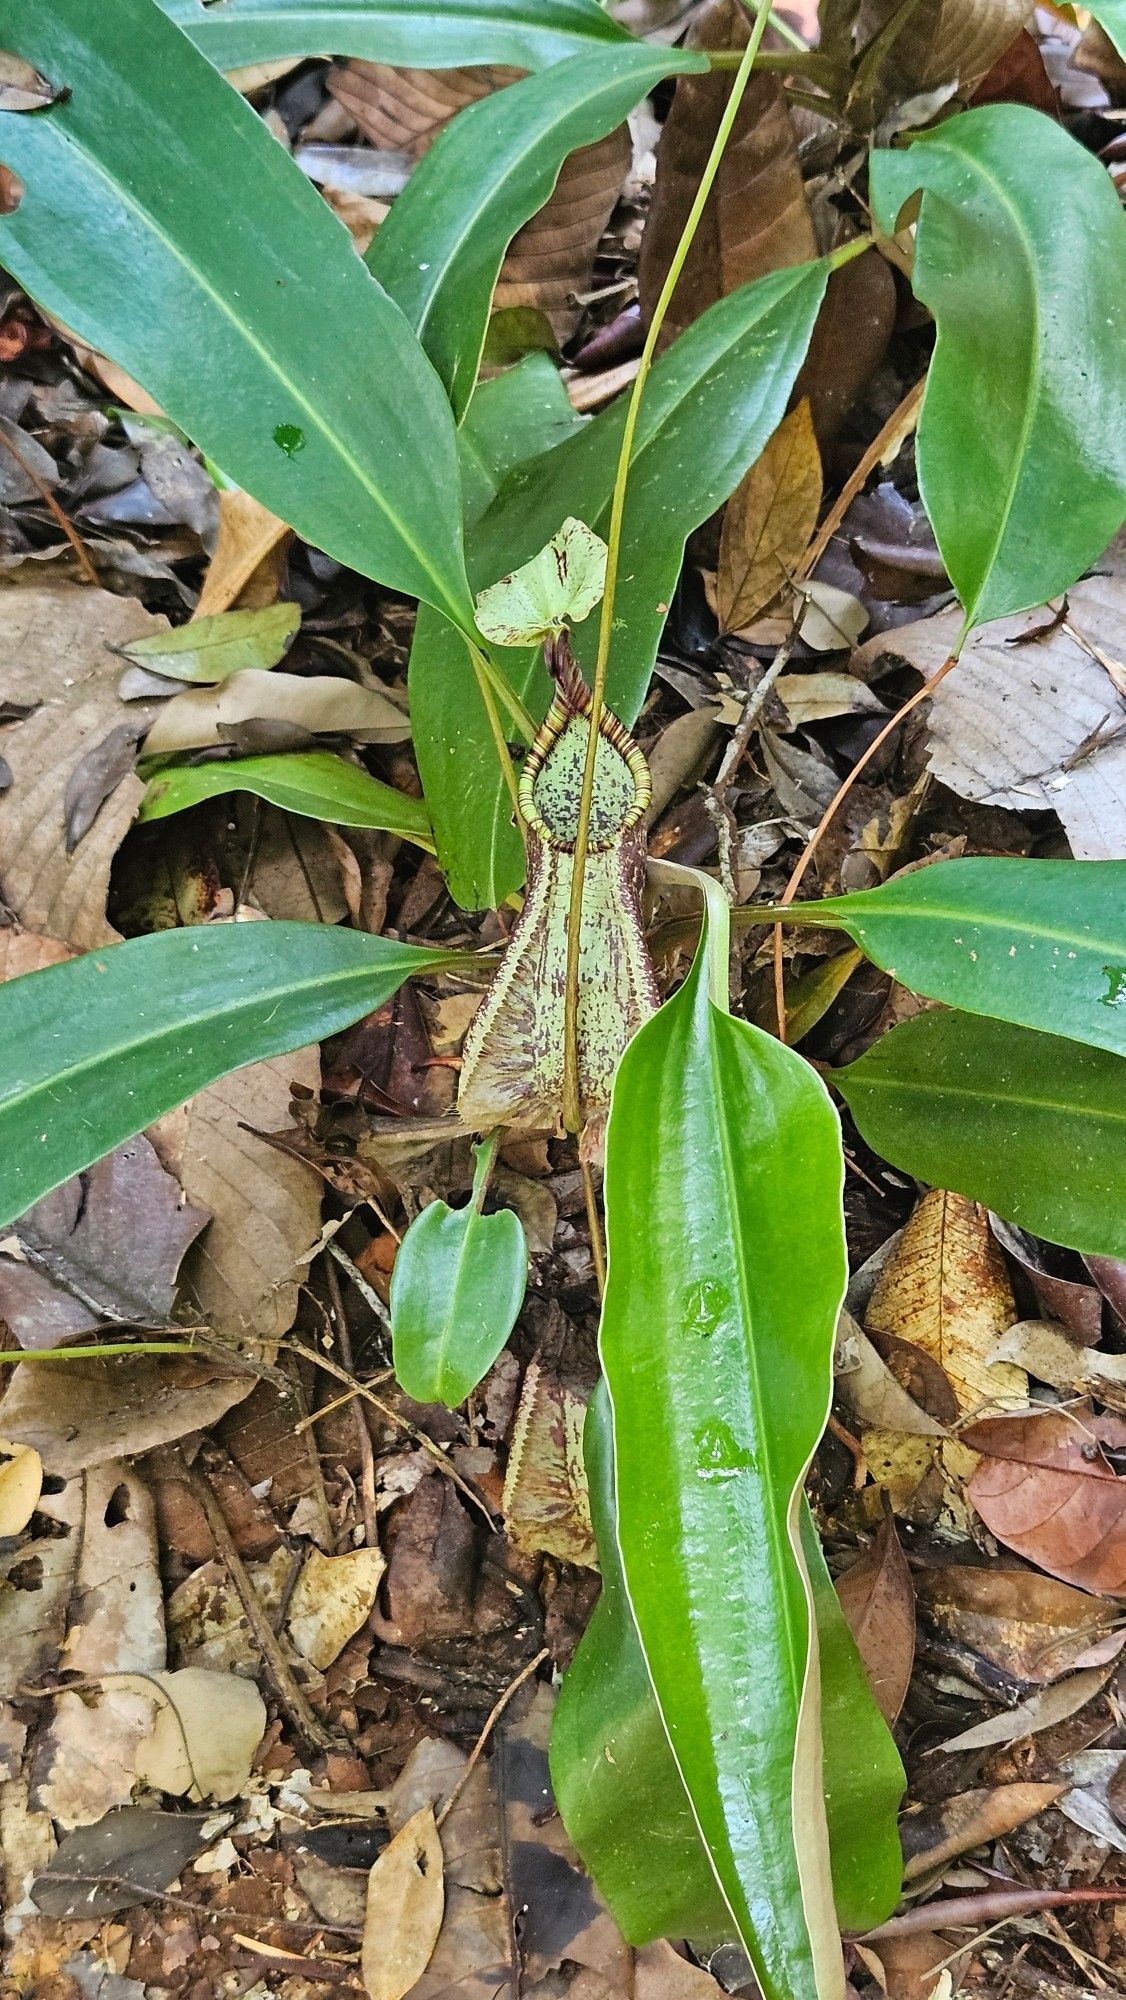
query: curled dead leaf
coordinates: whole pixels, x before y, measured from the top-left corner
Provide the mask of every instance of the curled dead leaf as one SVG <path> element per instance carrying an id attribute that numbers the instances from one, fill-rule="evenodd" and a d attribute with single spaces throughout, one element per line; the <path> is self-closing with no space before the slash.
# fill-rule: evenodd
<path id="1" fill-rule="evenodd" d="M 413 1815 L 379 1856 L 369 1875 L 362 1952 L 362 1977 L 370 2000 L 401 2000 L 424 1974 L 438 1939 L 444 1910 L 443 1857 L 432 1806 L 426 1805 Z"/>
<path id="2" fill-rule="evenodd" d="M 822 492 L 821 461 L 813 429 L 809 401 L 805 398 L 784 418 L 728 503 L 724 517 L 716 582 L 716 606 L 722 631 L 737 632 L 750 625 L 780 592 L 797 567 L 817 524 Z"/>
<path id="3" fill-rule="evenodd" d="M 1064 1784 L 1019 1783 L 990 1788 L 973 1789 L 945 1802 L 938 1811 L 906 1816 L 901 1826 L 905 1851 L 904 1882 L 913 1882 L 944 1867 L 948 1862 L 977 1847 L 999 1839 L 1053 1804 L 1068 1787 Z"/>
<path id="4" fill-rule="evenodd" d="M 881 1524 L 869 1550 L 836 1581 L 837 1594 L 855 1640 L 875 1701 L 889 1725 L 898 1717 L 909 1686 L 915 1648 L 915 1608 L 911 1574 L 890 1515 Z"/>
<path id="5" fill-rule="evenodd" d="M 967 1490 L 974 1507 L 998 1540 L 1058 1578 L 1091 1592 L 1126 1596 L 1126 1480 L 1117 1469 L 1126 1450 L 1126 1420 L 1114 1414 L 1096 1414 L 1089 1405 L 982 1421 L 964 1432 L 967 1445 L 983 1455 Z"/>

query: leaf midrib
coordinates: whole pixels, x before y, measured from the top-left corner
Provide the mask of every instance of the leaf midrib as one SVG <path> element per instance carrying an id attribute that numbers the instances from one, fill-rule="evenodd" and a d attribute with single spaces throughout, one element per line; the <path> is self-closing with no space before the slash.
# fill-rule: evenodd
<path id="1" fill-rule="evenodd" d="M 1101 1104 L 1097 1106 L 1029 1094 L 1023 1091 L 1002 1093 L 996 1086 L 954 1084 L 929 1077 L 923 1080 L 879 1073 L 876 1069 L 853 1079 L 860 1089 L 911 1092 L 926 1096 L 968 1098 L 988 1102 L 1002 1110 L 1008 1108 L 1059 1113 L 1094 1121 L 1126 1122 L 1126 1106 L 1120 1109 Z M 849 1076 L 847 1068 L 842 1074 L 842 1079 Z"/>
<path id="2" fill-rule="evenodd" d="M 289 395 L 344 466 L 348 468 L 434 586 L 438 596 L 437 605 L 460 630 L 463 611 L 447 593 L 442 578 L 364 468 L 320 414 L 316 406 L 275 361 L 270 352 L 238 316 L 196 263 L 183 253 L 149 208 L 117 177 L 103 167 L 96 154 L 69 126 L 56 123 L 54 128 L 64 144 L 81 157 L 116 198 L 148 227 L 176 264 L 194 280 L 252 352 Z M 399 310 L 365 266 L 367 278 L 392 311 Z M 404 314 L 404 330 L 413 338 Z"/>

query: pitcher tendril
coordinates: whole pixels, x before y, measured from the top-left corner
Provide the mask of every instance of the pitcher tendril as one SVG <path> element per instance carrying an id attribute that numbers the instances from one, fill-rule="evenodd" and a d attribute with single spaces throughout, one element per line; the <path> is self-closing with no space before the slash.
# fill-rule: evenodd
<path id="1" fill-rule="evenodd" d="M 652 317 L 628 405 L 611 504 L 605 589 L 602 601 L 598 645 L 594 674 L 569 904 L 564 1022 L 564 1124 L 576 1134 L 582 1126 L 577 1035 L 581 920 L 597 749 L 614 623 L 614 611 L 627 487 L 642 398 L 667 312 L 710 195 L 770 18 L 769 0 L 760 0 L 750 35 L 694 199 L 671 262 Z"/>

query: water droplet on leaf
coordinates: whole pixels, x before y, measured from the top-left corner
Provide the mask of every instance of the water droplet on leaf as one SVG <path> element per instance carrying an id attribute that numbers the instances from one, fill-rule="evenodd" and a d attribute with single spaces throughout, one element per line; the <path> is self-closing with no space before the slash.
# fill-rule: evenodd
<path id="1" fill-rule="evenodd" d="M 685 1332 L 709 1336 L 716 1332 L 732 1303 L 730 1292 L 715 1280 L 705 1279 L 685 1289 L 681 1298 L 681 1311 Z"/>
<path id="2" fill-rule="evenodd" d="M 1103 972 L 1108 981 L 1108 991 L 1102 998 L 1101 1004 L 1112 1007 L 1126 1007 L 1126 967 L 1119 967 L 1104 965 Z"/>
<path id="3" fill-rule="evenodd" d="M 297 426 L 289 424 L 280 424 L 273 430 L 273 440 L 280 450 L 288 457 L 292 459 L 305 447 L 306 440 L 304 432 Z"/>
<path id="4" fill-rule="evenodd" d="M 696 1434 L 697 1464 L 696 1468 L 698 1477 L 707 1481 L 727 1481 L 754 1467 L 755 1461 L 752 1453 L 739 1443 L 730 1427 L 720 1419 L 712 1418 Z"/>

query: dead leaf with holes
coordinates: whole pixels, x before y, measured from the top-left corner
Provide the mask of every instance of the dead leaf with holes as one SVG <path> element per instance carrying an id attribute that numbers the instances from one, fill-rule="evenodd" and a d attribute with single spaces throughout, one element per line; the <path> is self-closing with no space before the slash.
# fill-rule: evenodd
<path id="1" fill-rule="evenodd" d="M 817 245 L 806 203 L 795 132 L 781 85 L 776 76 L 752 76 L 662 330 L 665 345 L 719 298 L 765 273 L 816 257 Z M 730 93 L 730 73 L 680 77 L 657 151 L 656 184 L 642 243 L 639 278 L 643 318 L 650 318 L 677 246 Z M 732 0 L 713 0 L 686 36 L 688 47 L 733 48 L 747 41 L 750 26 L 745 11 Z"/>
<path id="2" fill-rule="evenodd" d="M 1088 1403 L 1017 1417 L 995 1418 L 971 1426 L 965 1433 L 966 1444 L 982 1455 L 967 1491 L 975 1509 L 998 1540 L 1051 1575 L 1092 1593 L 1126 1596 L 1126 1479 L 1120 1471 L 1126 1451 L 1126 1419 L 1113 1413 L 1096 1413 Z"/>
<path id="3" fill-rule="evenodd" d="M 905 1227 L 893 1253 L 877 1277 L 864 1317 L 868 1334 L 898 1340 L 941 1369 L 955 1397 L 957 1415 L 1025 1407 L 1028 1396 L 1027 1375 L 1010 1364 L 991 1364 L 998 1338 L 1016 1320 L 1016 1310 L 1001 1250 L 990 1230 L 987 1211 L 963 1196 L 935 1189 L 924 1195 Z M 921 1440 L 864 1432 L 861 1439 L 873 1470 L 878 1466 L 898 1511 L 908 1505 L 933 1466 L 945 1483 L 944 1505 L 951 1519 L 962 1519 L 957 1487 L 973 1471 L 974 1457 L 963 1443 L 952 1439 L 933 1450 Z"/>
<path id="4" fill-rule="evenodd" d="M 142 1687 L 112 1685 L 107 1678 L 126 1672 L 157 1672 L 165 1667 L 165 1634 L 154 1510 L 148 1488 L 125 1464 L 109 1461 L 84 1476 L 84 1520 L 80 1560 L 60 1667 L 82 1679 L 81 1689 L 64 1689 L 56 1696 L 49 1720 L 35 1743 L 34 1799 L 64 1829 L 95 1824 L 113 1806 L 129 1802 L 135 1782 L 138 1746 L 153 1728 L 154 1696 Z"/>
<path id="5" fill-rule="evenodd" d="M 136 1762 L 137 1777 L 155 1790 L 199 1801 L 209 1797 L 221 1802 L 239 1795 L 246 1783 L 267 1722 L 266 1706 L 252 1681 L 237 1675 L 187 1667 L 178 1671 L 114 1675 L 110 1684 L 155 1698 L 156 1708 L 152 1732 L 139 1746 Z"/>
<path id="6" fill-rule="evenodd" d="M 144 788 L 132 772 L 136 744 L 156 712 L 155 704 L 123 704 L 116 693 L 121 666 L 109 647 L 142 635 L 167 631 L 167 619 L 147 614 L 135 601 L 71 583 L 57 582 L 8 588 L 0 596 L 0 653 L 4 657 L 4 699 L 31 711 L 0 732 L 0 746 L 13 782 L 0 795 L 0 898 L 25 929 L 81 951 L 114 942 L 119 936 L 105 914 L 113 858 L 138 808 Z M 127 753 L 106 762 L 110 742 Z M 77 836 L 68 852 L 68 825 Z"/>
<path id="7" fill-rule="evenodd" d="M 380 1584 L 387 1566 L 378 1548 L 363 1548 L 331 1557 L 312 1547 L 308 1552 L 286 1613 L 286 1628 L 297 1650 L 318 1669 L 327 1668 L 339 1655 L 347 1643 L 364 1624 L 376 1604 Z"/>
<path id="8" fill-rule="evenodd" d="M 437 1943 L 444 1911 L 443 1856 L 432 1807 L 428 1805 L 415 1812 L 379 1856 L 369 1875 L 361 1963 L 364 1984 L 370 2000 L 402 2000 L 424 1973 Z"/>
<path id="9" fill-rule="evenodd" d="M 722 632 L 738 633 L 748 626 L 773 602 L 795 571 L 817 525 L 822 489 L 821 461 L 813 429 L 808 399 L 804 399 L 785 417 L 728 502 L 724 517 L 716 582 L 716 606 Z"/>
<path id="10" fill-rule="evenodd" d="M 915 1646 L 915 1604 L 910 1571 L 891 1516 L 884 1519 L 868 1551 L 836 1580 L 837 1595 L 854 1638 L 877 1706 L 890 1725 L 899 1715 L 910 1682 Z"/>
<path id="11" fill-rule="evenodd" d="M 81 1480 L 67 1481 L 58 1492 L 41 1492 L 25 1530 L 0 1552 L 0 1700 L 11 1700 L 57 1666 L 66 1631 L 67 1614 L 80 1553 L 84 1500 Z"/>

